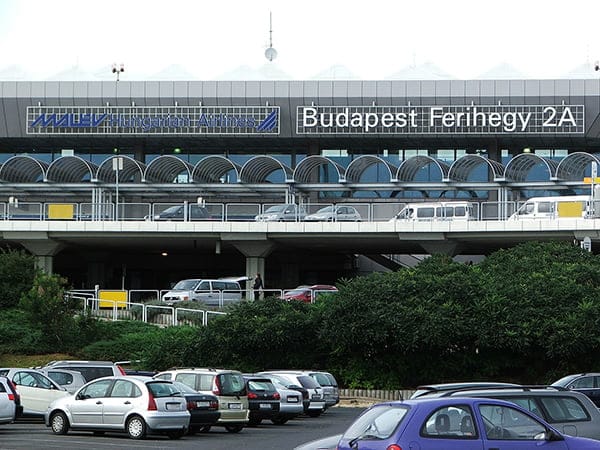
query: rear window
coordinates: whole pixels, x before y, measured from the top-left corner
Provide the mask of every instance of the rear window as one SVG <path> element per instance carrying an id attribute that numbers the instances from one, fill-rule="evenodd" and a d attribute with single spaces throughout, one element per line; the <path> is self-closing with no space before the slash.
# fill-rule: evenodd
<path id="1" fill-rule="evenodd" d="M 252 390 L 253 391 L 275 392 L 276 391 L 275 387 L 271 381 L 265 380 L 249 380 L 248 383 L 248 389 Z"/>
<path id="2" fill-rule="evenodd" d="M 155 398 L 168 397 L 181 396 L 180 391 L 171 383 L 157 381 L 146 383 L 150 391 Z"/>
<path id="3" fill-rule="evenodd" d="M 244 380 L 241 374 L 229 373 L 225 373 L 218 375 L 220 385 L 221 395 L 228 396 L 246 395 L 246 385 Z"/>
<path id="4" fill-rule="evenodd" d="M 336 380 L 334 376 L 328 373 L 324 374 L 326 375 L 330 382 L 332 386 L 337 387 L 338 387 L 337 381 Z"/>
<path id="5" fill-rule="evenodd" d="M 590 418 L 587 412 L 577 399 L 570 397 L 541 397 L 540 400 L 548 414 L 547 421 L 551 423 L 556 422 L 589 421 Z"/>
<path id="6" fill-rule="evenodd" d="M 303 387 L 312 389 L 319 388 L 320 386 L 312 377 L 308 376 L 298 376 L 297 378 Z"/>
<path id="7" fill-rule="evenodd" d="M 389 438 L 407 414 L 408 410 L 406 407 L 379 406 L 368 410 L 353 423 L 345 432 L 343 438 L 346 439 L 354 439 L 365 435 L 365 439 L 373 440 Z"/>
<path id="8" fill-rule="evenodd" d="M 73 383 L 73 378 L 72 374 L 67 373 L 63 372 L 57 372 L 49 371 L 47 375 L 50 378 L 57 383 L 61 385 L 68 385 Z"/>
<path id="9" fill-rule="evenodd" d="M 325 374 L 321 373 L 312 373 L 311 376 L 317 381 L 319 385 L 324 386 L 333 386 L 329 379 Z"/>

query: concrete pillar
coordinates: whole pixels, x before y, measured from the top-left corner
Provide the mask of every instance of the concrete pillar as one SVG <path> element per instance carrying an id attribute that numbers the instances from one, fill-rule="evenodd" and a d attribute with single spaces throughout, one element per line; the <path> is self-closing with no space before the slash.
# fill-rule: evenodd
<path id="1" fill-rule="evenodd" d="M 64 248 L 64 244 L 48 239 L 19 239 L 18 242 L 26 249 L 35 256 L 35 267 L 43 271 L 48 274 L 53 274 L 53 258 L 58 252 Z"/>
<path id="2" fill-rule="evenodd" d="M 250 280 L 247 285 L 246 299 L 253 299 L 252 285 L 257 273 L 260 273 L 265 287 L 268 285 L 265 270 L 265 259 L 272 251 L 275 245 L 271 241 L 267 240 L 266 235 L 255 236 L 250 240 L 233 240 L 229 242 L 246 257 L 246 275 Z"/>

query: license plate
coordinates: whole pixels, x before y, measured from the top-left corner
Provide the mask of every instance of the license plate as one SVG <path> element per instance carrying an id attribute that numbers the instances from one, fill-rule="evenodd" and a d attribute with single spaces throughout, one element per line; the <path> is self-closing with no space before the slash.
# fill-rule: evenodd
<path id="1" fill-rule="evenodd" d="M 228 409 L 234 409 L 241 410 L 242 408 L 242 404 L 240 403 L 229 403 L 228 405 Z"/>
<path id="2" fill-rule="evenodd" d="M 296 397 L 288 397 L 287 400 L 290 403 L 296 403 L 300 400 Z"/>
<path id="3" fill-rule="evenodd" d="M 311 400 L 321 400 L 321 396 L 317 394 L 313 394 L 311 398 L 313 399 Z"/>
<path id="4" fill-rule="evenodd" d="M 260 409 L 271 409 L 271 404 L 266 403 L 263 403 L 259 404 Z"/>
<path id="5" fill-rule="evenodd" d="M 196 401 L 196 407 L 208 407 L 210 406 L 210 402 L 206 401 Z"/>
<path id="6" fill-rule="evenodd" d="M 180 410 L 180 404 L 178 403 L 166 403 L 166 409 L 169 410 Z"/>

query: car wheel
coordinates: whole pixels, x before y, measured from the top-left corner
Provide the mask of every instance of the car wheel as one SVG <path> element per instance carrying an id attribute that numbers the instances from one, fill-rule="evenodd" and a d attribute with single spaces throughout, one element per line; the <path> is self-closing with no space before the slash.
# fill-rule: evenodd
<path id="1" fill-rule="evenodd" d="M 239 433 L 243 428 L 243 426 L 241 425 L 228 425 L 224 427 L 228 432 L 233 433 Z"/>
<path id="2" fill-rule="evenodd" d="M 322 411 L 320 410 L 317 411 L 309 410 L 307 413 L 308 416 L 313 418 L 318 417 L 321 415 Z"/>
<path id="3" fill-rule="evenodd" d="M 185 435 L 186 430 L 182 429 L 181 430 L 171 431 L 167 433 L 167 436 L 171 439 L 176 440 L 174 439 L 179 439 Z"/>
<path id="4" fill-rule="evenodd" d="M 211 426 L 209 425 L 207 426 L 203 426 L 199 428 L 199 432 L 203 433 L 207 433 L 211 430 Z"/>
<path id="5" fill-rule="evenodd" d="M 147 428 L 145 422 L 140 416 L 133 416 L 126 422 L 126 430 L 130 438 L 135 439 L 142 439 L 146 436 Z"/>
<path id="6" fill-rule="evenodd" d="M 288 420 L 288 419 L 281 418 L 277 418 L 275 419 L 271 419 L 271 422 L 276 425 L 281 425 L 285 424 Z"/>
<path id="7" fill-rule="evenodd" d="M 54 434 L 64 435 L 68 433 L 69 425 L 68 419 L 63 412 L 56 412 L 52 414 L 50 420 L 51 428 Z"/>

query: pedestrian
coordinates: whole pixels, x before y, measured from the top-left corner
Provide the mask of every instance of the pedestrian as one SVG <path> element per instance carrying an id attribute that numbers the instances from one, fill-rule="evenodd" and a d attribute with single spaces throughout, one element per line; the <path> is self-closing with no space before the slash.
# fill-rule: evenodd
<path id="1" fill-rule="evenodd" d="M 260 273 L 257 273 L 255 278 L 254 281 L 253 287 L 254 291 L 254 297 L 255 301 L 260 299 L 260 295 L 264 287 L 262 278 L 261 277 Z"/>

